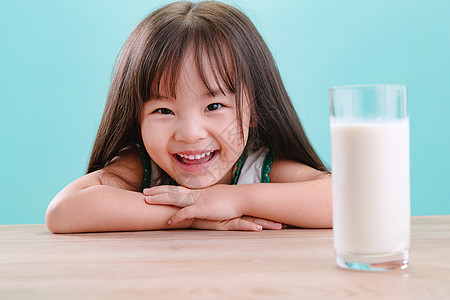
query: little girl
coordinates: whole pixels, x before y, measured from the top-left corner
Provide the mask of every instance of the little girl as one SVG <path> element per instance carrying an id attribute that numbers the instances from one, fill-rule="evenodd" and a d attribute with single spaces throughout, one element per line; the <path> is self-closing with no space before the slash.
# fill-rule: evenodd
<path id="1" fill-rule="evenodd" d="M 178 2 L 166 6 L 152 13 L 140 23 L 127 40 L 116 68 L 86 174 L 68 185 L 50 202 L 45 220 L 50 231 L 56 233 L 145 230 L 181 228 L 258 231 L 262 229 L 281 229 L 283 225 L 314 228 L 331 228 L 331 176 L 309 142 L 283 84 L 278 70 L 267 46 L 249 19 L 241 11 L 222 3 L 209 1 L 200 3 Z"/>

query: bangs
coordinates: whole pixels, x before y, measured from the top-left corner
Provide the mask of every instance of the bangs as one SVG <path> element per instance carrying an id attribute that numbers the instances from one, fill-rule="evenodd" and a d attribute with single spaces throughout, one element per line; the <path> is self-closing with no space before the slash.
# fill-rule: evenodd
<path id="1" fill-rule="evenodd" d="M 232 54 L 230 48 L 224 38 L 219 35 L 212 35 L 209 28 L 204 30 L 197 30 L 197 32 L 188 32 L 174 43 L 167 43 L 167 46 L 159 57 L 151 84 L 150 97 L 160 98 L 161 94 L 176 99 L 176 89 L 178 80 L 182 67 L 187 55 L 193 55 L 199 76 L 207 91 L 214 97 L 217 91 L 225 95 L 227 92 L 235 94 L 241 85 L 236 83 L 236 70 Z M 213 81 L 208 78 L 207 74 L 212 74 Z"/>

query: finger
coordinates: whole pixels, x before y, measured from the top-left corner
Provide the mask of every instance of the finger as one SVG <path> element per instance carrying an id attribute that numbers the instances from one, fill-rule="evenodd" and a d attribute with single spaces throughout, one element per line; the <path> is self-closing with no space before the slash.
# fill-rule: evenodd
<path id="1" fill-rule="evenodd" d="M 195 219 L 191 226 L 192 229 L 197 229 L 218 230 L 222 231 L 225 230 L 232 230 L 255 231 L 261 231 L 262 227 L 256 224 L 240 218 L 235 218 L 235 219 L 223 221 L 215 221 L 203 219 Z"/>
<path id="2" fill-rule="evenodd" d="M 149 204 L 170 205 L 171 205 L 179 207 L 185 207 L 194 204 L 192 198 L 189 194 L 180 194 L 170 193 L 166 193 L 164 194 L 160 194 L 152 196 L 145 196 L 145 201 Z"/>
<path id="3" fill-rule="evenodd" d="M 233 230 L 254 231 L 260 231 L 264 228 L 262 226 L 244 219 L 240 218 L 236 218 L 231 220 L 227 223 L 233 227 L 229 229 Z"/>
<path id="4" fill-rule="evenodd" d="M 194 219 L 190 227 L 192 229 L 214 230 L 225 230 L 225 228 L 219 223 L 222 223 L 218 221 L 214 221 L 203 219 Z"/>
<path id="5" fill-rule="evenodd" d="M 185 207 L 194 204 L 198 198 L 198 190 L 191 190 L 183 187 L 173 186 L 160 186 L 148 189 L 144 189 L 144 194 L 146 194 L 146 202 L 150 204 L 167 204 L 176 206 L 181 207 Z"/>
<path id="6" fill-rule="evenodd" d="M 145 199 L 146 203 L 151 204 L 169 205 L 173 205 L 173 203 L 171 197 L 169 197 L 167 193 L 163 194 L 159 194 L 151 196 L 146 196 Z"/>
<path id="7" fill-rule="evenodd" d="M 202 219 L 202 218 L 197 216 L 195 211 L 195 207 L 193 206 L 188 206 L 178 211 L 168 220 L 168 224 L 170 225 L 174 225 L 186 219 L 191 219 L 198 218 Z"/>
<path id="8" fill-rule="evenodd" d="M 195 203 L 195 199 L 192 195 L 194 194 L 190 193 L 172 193 L 168 192 L 166 193 L 158 194 L 150 196 L 145 196 L 145 201 L 149 204 L 154 204 L 171 205 L 179 207 L 184 207 L 192 205 Z"/>
<path id="9" fill-rule="evenodd" d="M 163 186 L 157 186 L 149 188 L 147 188 L 143 189 L 143 194 L 146 195 L 153 195 L 165 192 L 167 192 L 167 186 L 161 185 Z"/>
<path id="10" fill-rule="evenodd" d="M 277 230 L 282 229 L 283 224 L 281 223 L 266 219 L 259 218 L 248 216 L 243 216 L 242 218 L 245 220 L 249 221 L 262 226 L 263 228 L 268 229 Z"/>
<path id="11" fill-rule="evenodd" d="M 187 188 L 177 186 L 165 185 L 160 185 L 162 186 L 157 186 L 149 188 L 145 188 L 143 191 L 143 194 L 151 196 L 164 193 L 172 192 L 182 192 L 188 189 L 185 189 Z"/>

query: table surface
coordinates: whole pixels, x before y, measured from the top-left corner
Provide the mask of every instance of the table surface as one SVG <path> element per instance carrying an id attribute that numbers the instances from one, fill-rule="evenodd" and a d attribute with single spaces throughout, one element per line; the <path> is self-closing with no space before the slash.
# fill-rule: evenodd
<path id="1" fill-rule="evenodd" d="M 333 245 L 332 230 L 285 229 L 280 231 L 265 230 L 261 232 L 181 230 L 53 235 L 47 231 L 45 225 L 0 225 L 0 299 L 220 299 L 399 299 L 450 299 L 450 216 L 423 216 L 412 218 L 411 247 L 411 259 L 409 269 L 374 273 L 340 269 L 335 263 Z"/>

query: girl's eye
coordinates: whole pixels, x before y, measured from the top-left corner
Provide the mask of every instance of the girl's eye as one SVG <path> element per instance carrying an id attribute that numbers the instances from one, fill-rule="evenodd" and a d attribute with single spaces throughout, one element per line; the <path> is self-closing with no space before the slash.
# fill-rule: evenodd
<path id="1" fill-rule="evenodd" d="M 157 113 L 166 115 L 170 114 L 174 114 L 173 113 L 170 109 L 164 108 L 160 108 L 154 111 Z"/>
<path id="2" fill-rule="evenodd" d="M 206 108 L 207 111 L 213 111 L 218 109 L 222 107 L 222 104 L 218 103 L 211 103 L 213 104 L 209 104 Z"/>

